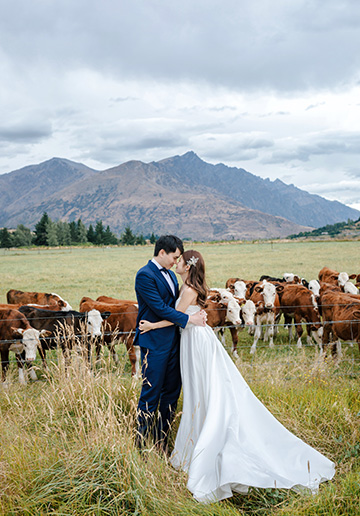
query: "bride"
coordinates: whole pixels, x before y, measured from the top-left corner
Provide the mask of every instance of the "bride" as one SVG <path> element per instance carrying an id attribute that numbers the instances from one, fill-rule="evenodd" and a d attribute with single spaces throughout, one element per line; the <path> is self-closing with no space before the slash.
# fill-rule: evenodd
<path id="1" fill-rule="evenodd" d="M 182 469 L 188 473 L 187 487 L 199 502 L 212 502 L 231 497 L 233 492 L 246 493 L 249 487 L 264 488 L 308 489 L 315 493 L 321 481 L 330 480 L 334 475 L 334 464 L 324 456 L 291 433 L 278 421 L 254 395 L 226 351 L 209 326 L 202 327 L 189 324 L 181 332 L 180 354 L 183 389 L 183 411 L 170 461 L 176 469 Z M 177 309 L 191 315 L 204 307 L 207 295 L 204 260 L 199 252 L 191 250 L 183 253 L 176 267 L 176 271 L 184 281 L 177 301 Z M 172 324 L 166 320 L 154 323 L 141 320 L 139 326 L 141 333 Z"/>

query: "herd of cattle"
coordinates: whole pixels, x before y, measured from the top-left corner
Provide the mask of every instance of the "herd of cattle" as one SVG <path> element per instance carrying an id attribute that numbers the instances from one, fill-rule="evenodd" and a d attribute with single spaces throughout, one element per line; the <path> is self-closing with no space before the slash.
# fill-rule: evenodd
<path id="1" fill-rule="evenodd" d="M 291 340 L 293 323 L 297 334 L 297 346 L 301 348 L 302 322 L 306 324 L 308 344 L 314 339 L 322 351 L 329 348 L 335 357 L 341 349 L 340 340 L 358 343 L 360 351 L 360 297 L 358 289 L 360 285 L 360 275 L 341 273 L 325 267 L 319 272 L 319 279 L 308 281 L 288 272 L 281 278 L 263 276 L 257 281 L 234 278 L 228 279 L 224 288 L 215 288 L 210 290 L 205 309 L 207 313 L 207 323 L 223 336 L 225 327 L 230 329 L 232 340 L 232 353 L 237 358 L 238 329 L 246 327 L 254 337 L 250 352 L 255 353 L 258 339 L 263 338 L 271 348 L 282 315 Z M 3 382 L 9 365 L 9 351 L 14 352 L 17 360 L 20 383 L 26 383 L 24 364 L 31 365 L 36 358 L 37 350 L 46 368 L 46 351 L 60 346 L 67 361 L 74 344 L 82 344 L 89 358 L 93 346 L 98 360 L 102 346 L 107 345 L 115 362 L 119 360 L 114 347 L 118 341 L 125 343 L 131 364 L 132 376 L 139 377 L 140 352 L 138 346 L 133 346 L 138 308 L 136 302 L 101 296 L 94 300 L 88 297 L 82 297 L 78 311 L 72 310 L 71 306 L 58 295 L 14 290 L 8 290 L 7 295 L 7 304 L 0 304 L 0 346 Z M 30 366 L 29 373 L 31 378 L 36 379 L 36 372 Z"/>

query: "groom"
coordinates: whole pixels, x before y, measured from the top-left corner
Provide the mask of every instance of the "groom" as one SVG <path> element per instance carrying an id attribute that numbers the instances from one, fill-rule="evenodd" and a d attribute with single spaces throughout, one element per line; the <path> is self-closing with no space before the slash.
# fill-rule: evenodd
<path id="1" fill-rule="evenodd" d="M 170 269 L 177 262 L 184 251 L 182 240 L 173 235 L 163 235 L 155 242 L 154 258 L 138 271 L 135 281 L 135 287 L 139 308 L 137 322 L 137 327 L 134 344 L 140 346 L 141 350 L 143 383 L 138 405 L 138 429 L 137 444 L 140 449 L 148 435 L 153 432 L 154 441 L 165 451 L 170 424 L 173 418 L 181 388 L 179 349 L 180 338 L 179 327 L 184 328 L 189 321 L 193 324 L 205 326 L 205 316 L 202 311 L 190 316 L 175 310 L 175 303 L 179 292 L 179 288 L 176 276 Z M 171 321 L 173 325 L 140 334 L 138 324 L 142 319 L 155 322 L 165 319 Z M 158 409 L 158 415 L 157 420 L 155 414 Z"/>

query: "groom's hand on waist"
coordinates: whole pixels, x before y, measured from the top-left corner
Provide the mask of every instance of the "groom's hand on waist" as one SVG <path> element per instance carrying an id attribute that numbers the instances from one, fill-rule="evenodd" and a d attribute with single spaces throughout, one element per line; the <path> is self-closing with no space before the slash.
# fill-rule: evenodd
<path id="1" fill-rule="evenodd" d="M 189 323 L 199 326 L 204 326 L 206 325 L 207 315 L 205 311 L 203 310 L 200 311 L 190 316 L 189 317 Z"/>

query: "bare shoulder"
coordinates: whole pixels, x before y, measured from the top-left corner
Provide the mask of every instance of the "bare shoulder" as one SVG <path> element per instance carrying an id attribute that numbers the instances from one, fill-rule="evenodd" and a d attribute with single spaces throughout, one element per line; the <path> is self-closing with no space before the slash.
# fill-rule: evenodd
<path id="1" fill-rule="evenodd" d="M 192 304 L 192 302 L 195 302 L 197 298 L 197 292 L 192 288 L 186 285 L 182 288 L 181 294 L 181 298 L 189 304 Z"/>

